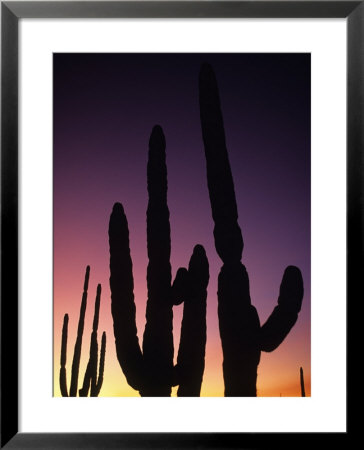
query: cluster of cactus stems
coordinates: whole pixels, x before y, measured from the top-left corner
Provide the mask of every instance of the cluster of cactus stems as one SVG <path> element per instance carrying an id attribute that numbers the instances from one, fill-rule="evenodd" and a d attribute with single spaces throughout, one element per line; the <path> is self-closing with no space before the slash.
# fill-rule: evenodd
<path id="1" fill-rule="evenodd" d="M 68 328 L 69 316 L 65 313 L 63 324 L 62 332 L 60 380 L 60 388 L 62 396 L 67 397 L 76 397 L 78 392 L 80 397 L 86 397 L 90 392 L 90 396 L 94 397 L 98 396 L 102 386 L 105 361 L 106 343 L 106 334 L 103 332 L 101 344 L 99 367 L 97 372 L 98 360 L 98 344 L 97 333 L 98 327 L 101 292 L 101 284 L 97 286 L 93 324 L 93 328 L 91 336 L 89 358 L 84 376 L 83 386 L 77 393 L 78 387 L 79 369 L 80 363 L 85 317 L 87 301 L 90 267 L 87 265 L 85 276 L 83 293 L 81 303 L 76 340 L 75 344 L 72 364 L 70 388 L 68 393 L 66 367 Z"/>
<path id="2" fill-rule="evenodd" d="M 216 250 L 223 263 L 218 279 L 218 307 L 219 327 L 223 352 L 223 370 L 225 390 L 225 396 L 256 396 L 257 369 L 260 359 L 261 351 L 271 352 L 280 345 L 296 322 L 303 298 L 303 282 L 300 270 L 294 266 L 287 267 L 282 278 L 277 305 L 264 325 L 260 326 L 260 321 L 255 307 L 251 304 L 248 273 L 241 261 L 243 249 L 243 238 L 238 222 L 238 215 L 233 180 L 225 140 L 225 134 L 216 77 L 210 65 L 204 64 L 200 69 L 199 86 L 200 114 L 206 161 L 208 187 L 214 225 L 214 238 Z"/>
<path id="3" fill-rule="evenodd" d="M 150 135 L 147 171 L 147 184 L 149 197 L 147 211 L 147 248 L 148 252 L 147 283 L 148 294 L 146 310 L 146 323 L 144 332 L 142 350 L 139 343 L 135 318 L 136 310 L 134 298 L 134 285 L 130 252 L 128 223 L 122 204 L 117 202 L 113 207 L 109 224 L 110 274 L 111 302 L 117 357 L 128 384 L 143 396 L 171 396 L 172 386 L 178 386 L 177 396 L 199 396 L 202 382 L 205 362 L 206 328 L 206 305 L 209 270 L 208 262 L 204 248 L 200 245 L 195 246 L 188 268 L 179 268 L 172 284 L 170 257 L 171 247 L 169 213 L 167 202 L 167 173 L 164 135 L 161 126 L 155 126 Z M 180 342 L 176 365 L 174 365 L 173 326 L 173 305 L 184 303 Z"/>

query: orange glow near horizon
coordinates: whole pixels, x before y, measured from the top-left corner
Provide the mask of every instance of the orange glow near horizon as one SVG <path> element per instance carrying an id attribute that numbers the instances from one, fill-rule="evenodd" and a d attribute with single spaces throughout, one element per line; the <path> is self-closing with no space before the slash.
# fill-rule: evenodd
<path id="1" fill-rule="evenodd" d="M 296 350 L 300 348 L 299 342 L 303 337 L 293 328 L 290 335 L 278 349 L 269 354 L 262 352 L 261 359 L 258 369 L 257 392 L 258 397 L 301 397 L 299 373 L 299 366 L 303 365 L 304 371 L 306 396 L 311 396 L 310 362 L 304 354 Z M 54 396 L 60 397 L 59 379 L 61 335 L 64 315 L 67 311 L 69 318 L 67 353 L 67 381 L 69 387 L 71 374 L 71 367 L 81 302 L 84 272 L 66 271 L 59 278 L 66 281 L 59 290 L 55 281 L 55 299 L 62 298 L 68 301 L 54 301 Z M 139 393 L 128 385 L 117 360 L 114 341 L 110 302 L 110 292 L 106 273 L 102 281 L 102 288 L 98 340 L 100 348 L 102 331 L 106 332 L 107 338 L 104 379 L 99 397 L 139 397 Z M 201 391 L 201 397 L 220 397 L 224 395 L 221 342 L 217 333 L 213 332 L 217 325 L 217 317 L 211 317 L 207 316 L 207 338 L 204 376 Z M 91 267 L 79 376 L 79 388 L 81 387 L 88 359 L 96 289 L 97 283 Z M 174 332 L 175 360 L 177 356 L 183 305 L 174 308 Z M 145 321 L 144 317 L 146 301 L 137 303 L 137 323 L 139 340 L 141 344 Z M 146 298 L 146 288 L 135 289 L 135 299 Z M 217 316 L 217 299 L 208 298 L 208 302 L 215 301 L 216 305 L 215 311 Z M 171 396 L 176 396 L 177 388 L 173 388 Z M 292 357 L 294 353 L 297 365 L 292 364 Z M 73 294 L 78 291 L 78 295 Z"/>

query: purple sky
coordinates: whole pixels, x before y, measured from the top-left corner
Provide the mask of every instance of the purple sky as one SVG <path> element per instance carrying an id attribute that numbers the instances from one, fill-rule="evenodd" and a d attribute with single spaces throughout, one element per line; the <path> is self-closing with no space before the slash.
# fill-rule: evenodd
<path id="1" fill-rule="evenodd" d="M 234 182 L 241 228 L 245 244 L 243 257 L 250 279 L 252 303 L 256 306 L 262 323 L 267 318 L 276 303 L 281 278 L 286 265 L 297 265 L 303 273 L 305 292 L 302 310 L 291 337 L 287 337 L 276 357 L 294 373 L 304 364 L 309 383 L 310 363 L 310 103 L 310 54 L 54 54 L 54 276 L 55 345 L 59 337 L 60 319 L 64 313 L 80 307 L 70 303 L 71 290 L 75 288 L 78 296 L 81 286 L 73 274 L 82 278 L 86 264 L 90 264 L 95 283 L 102 282 L 105 299 L 105 326 L 111 321 L 108 279 L 108 222 L 114 201 L 123 203 L 128 219 L 136 289 L 137 311 L 138 331 L 141 338 L 144 326 L 146 278 L 146 208 L 147 204 L 146 171 L 149 134 L 156 123 L 163 127 L 167 144 L 168 198 L 171 220 L 172 254 L 171 259 L 173 276 L 179 266 L 186 266 L 195 243 L 204 244 L 210 264 L 210 277 L 208 304 L 208 357 L 213 358 L 213 352 L 221 353 L 218 331 L 216 294 L 218 273 L 221 263 L 214 248 L 212 231 L 213 225 L 208 194 L 198 101 L 198 73 L 202 62 L 209 62 L 215 71 L 219 87 L 227 144 Z M 180 319 L 180 310 L 176 310 L 176 321 Z M 110 347 L 114 343 L 110 328 Z"/>

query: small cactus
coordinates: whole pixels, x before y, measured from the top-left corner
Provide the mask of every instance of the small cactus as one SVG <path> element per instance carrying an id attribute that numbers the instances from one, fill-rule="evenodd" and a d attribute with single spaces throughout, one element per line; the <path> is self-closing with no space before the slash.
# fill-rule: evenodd
<path id="1" fill-rule="evenodd" d="M 304 376 L 303 369 L 304 368 L 300 367 L 300 380 L 301 392 L 301 396 L 303 397 L 307 396 L 305 395 L 305 391 Z"/>
<path id="2" fill-rule="evenodd" d="M 68 331 L 68 325 L 69 319 L 68 314 L 65 314 L 64 317 L 62 332 L 61 356 L 61 360 L 60 362 L 61 366 L 60 371 L 60 388 L 62 396 L 67 397 L 68 397 L 67 383 L 66 366 L 67 345 Z"/>
<path id="3" fill-rule="evenodd" d="M 87 303 L 88 287 L 89 281 L 90 267 L 87 265 L 86 270 L 84 284 L 83 293 L 81 302 L 80 313 L 77 332 L 77 336 L 75 344 L 72 364 L 71 381 L 70 392 L 69 396 L 73 397 L 77 396 L 77 391 L 79 372 L 79 367 L 81 355 L 82 342 L 83 336 L 85 316 L 86 309 Z"/>
<path id="4" fill-rule="evenodd" d="M 204 368 L 206 333 L 206 292 L 209 276 L 208 263 L 203 246 L 195 246 L 188 269 L 180 268 L 177 272 L 175 281 L 171 285 L 171 275 L 170 254 L 171 248 L 169 214 L 167 203 L 167 175 L 164 134 L 160 126 L 155 126 L 150 136 L 147 175 L 147 181 L 149 197 L 147 212 L 147 245 L 149 262 L 147 269 L 147 280 L 148 296 L 146 312 L 146 323 L 143 339 L 143 349 L 140 348 L 135 320 L 134 286 L 129 243 L 129 233 L 127 221 L 123 206 L 119 202 L 114 205 L 109 224 L 110 266 L 110 282 L 115 341 L 118 360 L 129 385 L 140 392 L 140 396 L 170 396 L 172 385 L 179 385 L 178 396 L 199 396 Z M 177 367 L 173 366 L 173 305 L 184 301 L 184 312 Z"/>
<path id="5" fill-rule="evenodd" d="M 99 394 L 102 384 L 104 367 L 106 344 L 106 335 L 104 331 L 102 338 L 98 376 L 97 375 L 98 351 L 98 345 L 97 334 L 99 318 L 99 314 L 101 291 L 101 287 L 100 283 L 97 287 L 93 325 L 93 330 L 91 335 L 89 359 L 84 378 L 83 386 L 79 391 L 79 395 L 83 397 L 87 396 L 90 388 L 90 396 L 95 397 Z"/>
<path id="6" fill-rule="evenodd" d="M 87 266 L 85 275 L 84 288 L 82 297 L 76 342 L 75 343 L 72 367 L 71 385 L 68 395 L 67 383 L 66 364 L 68 329 L 69 316 L 65 313 L 63 324 L 62 332 L 60 380 L 60 388 L 62 397 L 73 397 L 77 396 L 77 391 L 83 334 L 85 315 L 87 304 L 88 285 L 89 281 L 90 267 Z M 97 288 L 93 326 L 93 330 L 91 336 L 89 361 L 88 362 L 84 377 L 83 386 L 79 391 L 79 396 L 87 396 L 91 385 L 91 396 L 98 396 L 102 385 L 105 359 L 106 343 L 106 336 L 105 332 L 103 333 L 100 353 L 99 374 L 97 380 L 97 368 L 98 352 L 97 333 L 99 317 L 99 313 L 101 290 L 100 283 Z"/>

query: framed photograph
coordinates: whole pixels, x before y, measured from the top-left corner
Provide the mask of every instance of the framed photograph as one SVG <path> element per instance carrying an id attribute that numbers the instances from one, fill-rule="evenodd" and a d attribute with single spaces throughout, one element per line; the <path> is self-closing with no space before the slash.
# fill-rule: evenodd
<path id="1" fill-rule="evenodd" d="M 362 85 L 361 81 L 363 2 L 244 2 L 178 2 L 10 2 L 1 2 L 2 94 L 1 159 L 1 446 L 7 448 L 246 448 L 263 446 L 275 440 L 292 446 L 298 435 L 305 443 L 313 436 L 348 440 L 347 337 L 349 298 L 358 295 L 362 268 Z"/>

